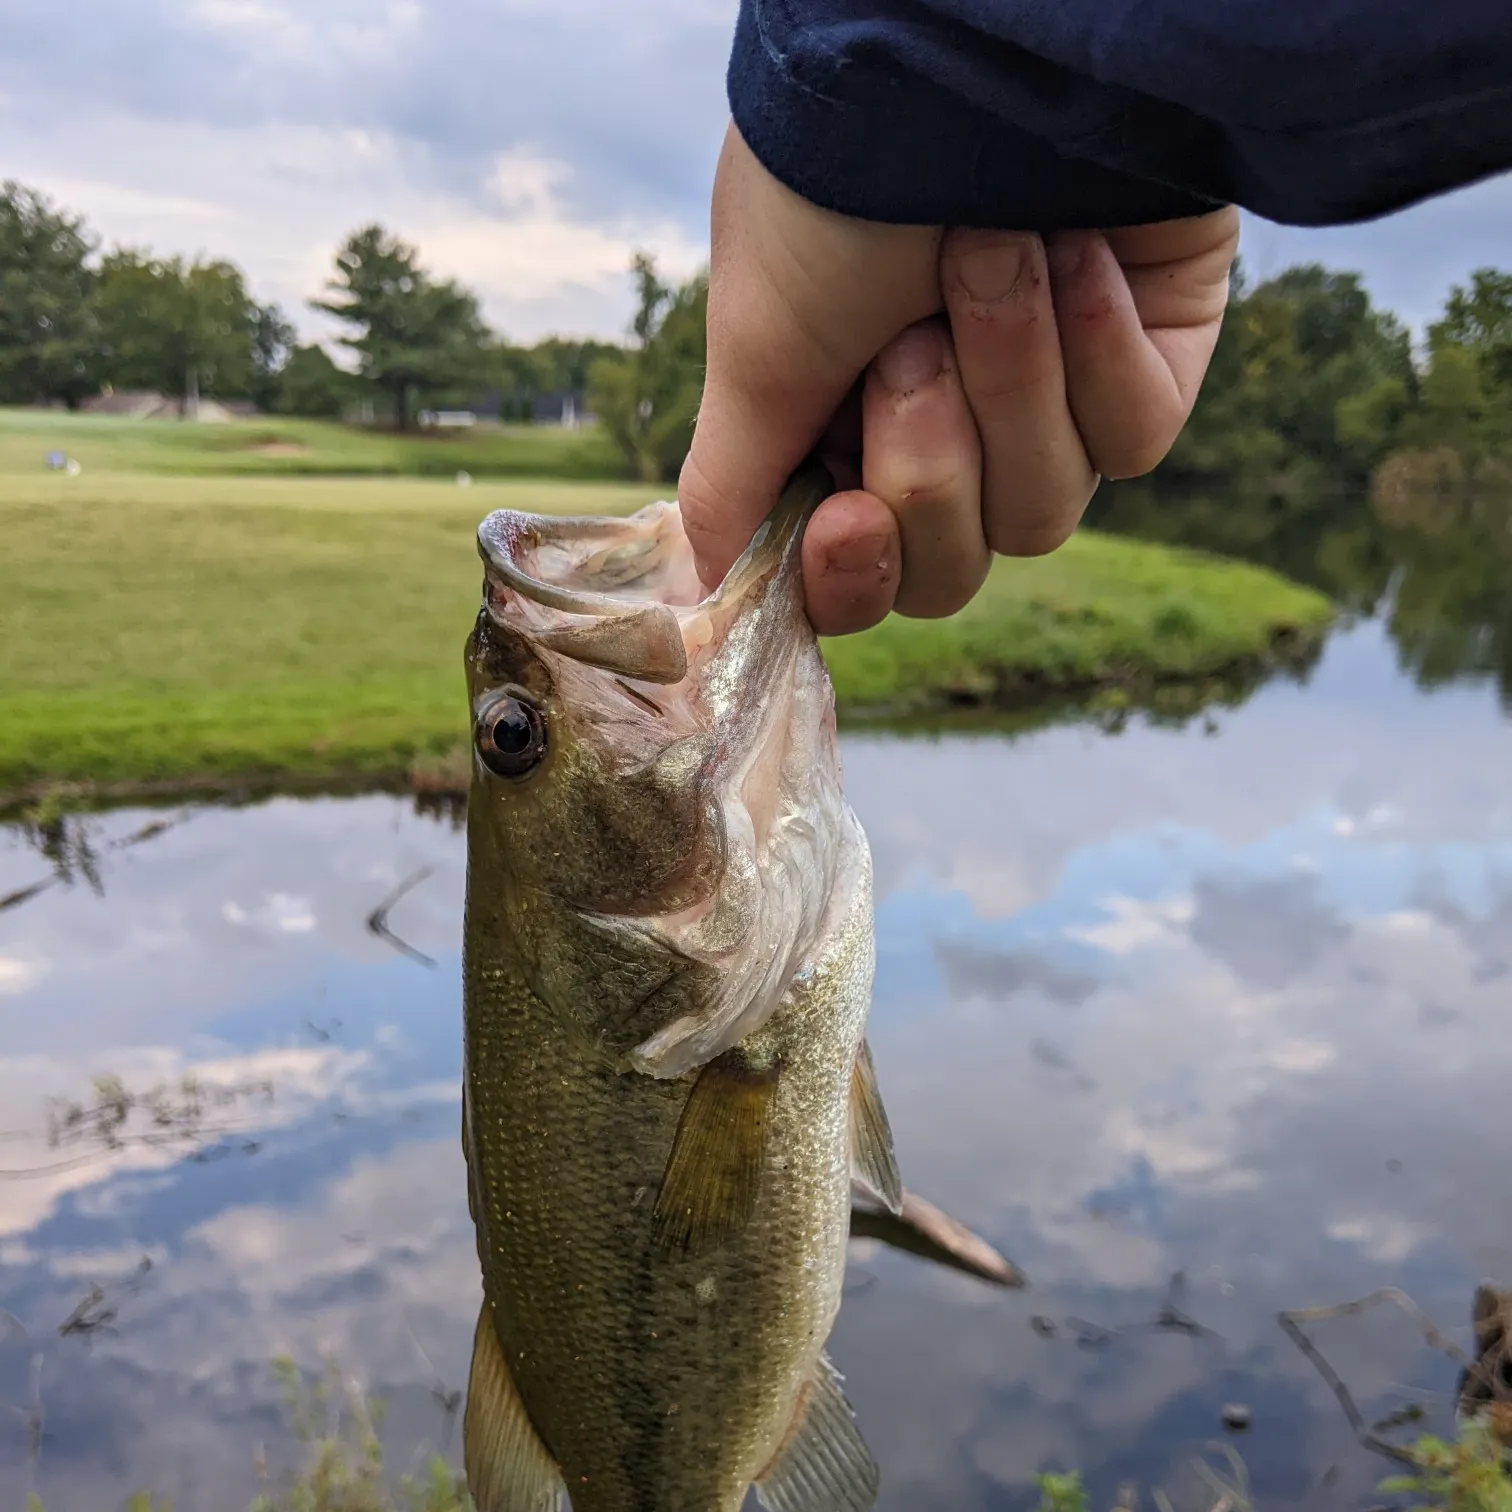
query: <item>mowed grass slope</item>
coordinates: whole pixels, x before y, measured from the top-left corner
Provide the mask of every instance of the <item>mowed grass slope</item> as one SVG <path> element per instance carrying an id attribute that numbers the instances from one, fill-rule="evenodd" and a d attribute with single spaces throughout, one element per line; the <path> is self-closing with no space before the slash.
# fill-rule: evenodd
<path id="1" fill-rule="evenodd" d="M 482 578 L 473 535 L 480 516 L 497 507 L 550 507 L 573 511 L 632 508 L 654 492 L 611 485 L 451 485 L 410 482 L 86 476 L 0 484 L 0 790 L 51 779 L 113 783 L 210 775 L 388 771 L 455 738 L 464 715 L 461 650 L 477 606 Z"/>
<path id="2" fill-rule="evenodd" d="M 59 451 L 79 462 L 85 472 L 270 476 L 410 476 L 454 479 L 460 470 L 478 477 L 617 479 L 626 472 L 624 462 L 607 437 L 596 429 L 570 431 L 548 426 L 484 426 L 468 431 L 404 435 L 324 421 L 271 416 L 219 424 L 187 424 L 172 419 L 142 420 L 0 408 L 0 475 L 42 472 L 49 452 Z"/>
<path id="3" fill-rule="evenodd" d="M 416 758 L 450 749 L 466 736 L 461 651 L 479 601 L 481 574 L 473 536 L 480 517 L 499 506 L 573 513 L 630 511 L 663 490 L 625 484 L 495 483 L 470 487 L 414 481 L 0 474 L 0 795 L 72 782 L 126 790 L 137 784 L 253 779 L 402 777 Z M 1330 613 L 1325 600 L 1256 569 L 1084 534 L 1050 559 L 998 563 L 987 589 L 963 615 L 939 623 L 893 620 L 866 635 L 826 644 L 841 707 L 921 708 L 950 699 L 1166 678 L 1201 678 L 1269 657 L 1277 635 L 1316 636 Z"/>

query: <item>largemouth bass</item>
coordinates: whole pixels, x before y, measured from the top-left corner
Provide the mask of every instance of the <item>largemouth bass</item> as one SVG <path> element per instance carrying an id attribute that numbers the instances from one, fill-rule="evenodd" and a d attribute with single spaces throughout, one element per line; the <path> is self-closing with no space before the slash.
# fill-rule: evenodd
<path id="1" fill-rule="evenodd" d="M 824 1349 L 840 1302 L 854 1173 L 882 1215 L 899 1215 L 904 1197 L 864 1035 L 874 963 L 870 861 L 865 836 L 842 794 L 829 676 L 802 607 L 801 530 L 830 481 L 815 468 L 799 474 L 726 581 L 704 596 L 675 504 L 654 505 L 629 519 L 557 519 L 498 512 L 479 528 L 486 597 L 466 653 L 476 758 L 468 812 L 463 1135 L 484 1286 L 465 1420 L 466 1472 L 480 1512 L 548 1512 L 567 1491 L 575 1512 L 736 1512 L 752 1484 L 771 1512 L 870 1508 L 878 1476 Z"/>

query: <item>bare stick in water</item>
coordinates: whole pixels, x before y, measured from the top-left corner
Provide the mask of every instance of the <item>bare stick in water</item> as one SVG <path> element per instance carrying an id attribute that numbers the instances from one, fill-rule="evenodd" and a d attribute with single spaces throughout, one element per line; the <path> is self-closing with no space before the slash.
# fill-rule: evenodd
<path id="1" fill-rule="evenodd" d="M 388 916 L 394 907 L 410 892 L 433 874 L 433 867 L 426 866 L 403 881 L 384 898 L 367 917 L 366 924 L 370 932 L 382 938 L 402 954 L 428 968 L 436 968 L 436 961 L 413 947 L 393 933 L 388 924 Z"/>

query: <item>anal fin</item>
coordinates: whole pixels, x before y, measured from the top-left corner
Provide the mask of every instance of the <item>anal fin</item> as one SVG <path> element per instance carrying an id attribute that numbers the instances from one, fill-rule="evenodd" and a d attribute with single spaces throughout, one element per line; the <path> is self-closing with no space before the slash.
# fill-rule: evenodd
<path id="1" fill-rule="evenodd" d="M 859 1432 L 854 1416 L 841 1388 L 841 1378 L 826 1355 L 821 1355 L 811 1378 L 801 1391 L 793 1425 L 783 1446 L 756 1485 L 758 1498 L 767 1512 L 870 1512 L 879 1491 L 879 1470 Z"/>
<path id="2" fill-rule="evenodd" d="M 653 1242 L 665 1253 L 699 1254 L 738 1233 L 752 1215 L 761 1182 L 771 1112 L 780 1079 L 780 1067 L 755 1067 L 739 1049 L 724 1053 L 702 1069 L 685 1104 L 671 1150 L 653 1218 Z"/>
<path id="3" fill-rule="evenodd" d="M 563 1484 L 561 1476 L 530 1420 L 507 1367 L 488 1304 L 485 1300 L 477 1325 L 463 1426 L 464 1461 L 470 1493 L 477 1512 L 559 1512 Z"/>
<path id="4" fill-rule="evenodd" d="M 863 1040 L 853 1068 L 849 1110 L 853 1170 L 895 1215 L 902 1210 L 903 1188 L 897 1165 L 890 1126 L 878 1087 L 869 1044 Z"/>

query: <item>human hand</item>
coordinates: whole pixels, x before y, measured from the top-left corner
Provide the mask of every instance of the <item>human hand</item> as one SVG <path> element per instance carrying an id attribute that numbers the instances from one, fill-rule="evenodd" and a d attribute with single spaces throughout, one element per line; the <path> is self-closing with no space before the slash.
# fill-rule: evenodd
<path id="1" fill-rule="evenodd" d="M 820 634 L 865 629 L 890 613 L 936 618 L 959 610 L 981 586 L 993 554 L 1033 556 L 1055 549 L 1072 534 L 1101 477 L 1131 477 L 1152 469 L 1169 450 L 1192 408 L 1219 331 L 1238 234 L 1237 211 L 1120 230 L 1050 234 L 895 226 L 850 219 L 810 204 L 770 176 L 731 127 L 721 156 L 713 197 L 706 384 L 693 444 L 679 481 L 681 512 L 705 582 L 717 583 L 767 515 L 791 472 L 817 446 L 843 488 L 819 507 L 805 532 L 804 573 L 809 615 Z"/>

